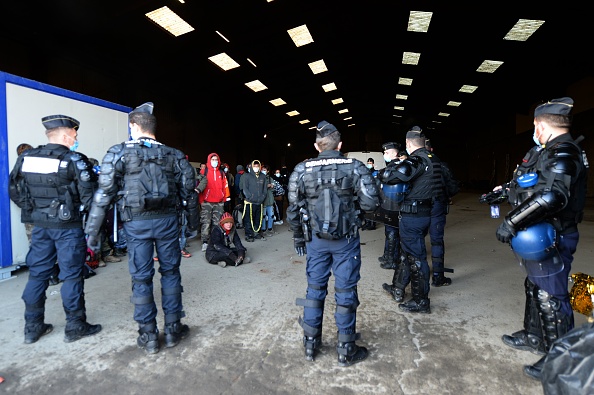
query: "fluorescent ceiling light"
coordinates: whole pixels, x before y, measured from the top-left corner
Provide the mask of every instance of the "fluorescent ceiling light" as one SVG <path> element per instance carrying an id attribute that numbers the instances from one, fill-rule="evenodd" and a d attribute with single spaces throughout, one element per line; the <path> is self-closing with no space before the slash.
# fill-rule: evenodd
<path id="1" fill-rule="evenodd" d="M 432 12 L 412 11 L 410 13 L 407 31 L 416 32 L 427 32 L 429 27 L 430 22 L 432 17 Z"/>
<path id="2" fill-rule="evenodd" d="M 440 121 L 434 120 L 430 122 L 441 124 L 443 122 Z"/>
<path id="3" fill-rule="evenodd" d="M 278 106 L 286 104 L 286 103 L 283 99 L 279 98 L 275 99 L 268 101 L 275 106 Z"/>
<path id="4" fill-rule="evenodd" d="M 498 67 L 502 65 L 503 63 L 504 62 L 500 61 L 485 60 L 479 67 L 476 71 L 479 72 L 493 73 L 494 72 L 498 69 Z"/>
<path id="5" fill-rule="evenodd" d="M 302 25 L 295 28 L 291 29 L 287 31 L 293 41 L 297 47 L 303 46 L 313 42 L 314 41 L 306 25 Z"/>
<path id="6" fill-rule="evenodd" d="M 313 126 L 308 128 L 310 130 L 317 129 L 317 127 L 316 126 Z"/>
<path id="7" fill-rule="evenodd" d="M 255 92 L 258 92 L 267 89 L 267 87 L 258 80 L 255 80 L 244 84 Z"/>
<path id="8" fill-rule="evenodd" d="M 404 107 L 402 106 L 394 106 L 394 109 L 397 110 L 404 110 Z"/>
<path id="9" fill-rule="evenodd" d="M 220 54 L 209 57 L 208 59 L 222 69 L 222 70 L 226 71 L 241 66 L 225 53 L 220 53 Z"/>
<path id="10" fill-rule="evenodd" d="M 463 85 L 460 89 L 459 91 L 465 93 L 472 93 L 478 88 L 477 86 L 467 85 Z"/>
<path id="11" fill-rule="evenodd" d="M 413 79 L 409 78 L 406 78 L 400 77 L 398 81 L 398 84 L 403 85 L 412 85 Z"/>
<path id="12" fill-rule="evenodd" d="M 323 90 L 326 92 L 332 91 L 337 89 L 336 85 L 334 83 L 330 83 L 322 86 Z"/>
<path id="13" fill-rule="evenodd" d="M 452 106 L 457 107 L 461 105 L 463 103 L 454 101 L 450 101 L 446 104 L 449 106 Z"/>
<path id="14" fill-rule="evenodd" d="M 319 60 L 308 64 L 313 73 L 314 74 L 318 74 L 323 72 L 328 71 L 324 61 L 323 60 Z"/>
<path id="15" fill-rule="evenodd" d="M 408 99 L 408 95 L 396 94 L 396 97 L 394 98 L 399 99 L 406 100 Z"/>
<path id="16" fill-rule="evenodd" d="M 344 102 L 342 98 L 337 98 L 339 99 L 335 99 L 331 101 L 333 105 L 339 104 Z"/>
<path id="17" fill-rule="evenodd" d="M 299 121 L 300 124 L 305 124 L 311 122 L 307 119 Z"/>
<path id="18" fill-rule="evenodd" d="M 255 63 L 248 58 L 247 57 L 248 62 L 254 66 L 252 67 L 257 67 Z"/>
<path id="19" fill-rule="evenodd" d="M 226 41 L 229 42 L 230 42 L 227 38 L 218 31 L 216 31 L 217 34 Z"/>
<path id="20" fill-rule="evenodd" d="M 194 31 L 194 28 L 172 11 L 166 6 L 165 6 L 158 9 L 145 14 L 147 17 L 167 31 L 177 37 L 184 34 L 189 32 Z"/>
<path id="21" fill-rule="evenodd" d="M 392 116 L 397 117 L 402 117 L 402 115 L 397 115 L 395 114 Z"/>
<path id="22" fill-rule="evenodd" d="M 352 119 L 352 117 L 348 117 L 343 119 L 346 120 L 344 121 Z"/>
<path id="23" fill-rule="evenodd" d="M 437 114 L 439 115 L 437 116 L 449 117 L 450 114 L 449 113 L 445 113 L 441 112 Z"/>
<path id="24" fill-rule="evenodd" d="M 348 109 L 341 109 L 343 110 L 339 110 L 338 113 L 341 114 L 345 113 L 349 111 Z"/>
<path id="25" fill-rule="evenodd" d="M 354 123 L 352 124 L 348 124 L 347 127 L 351 127 L 356 125 Z"/>
<path id="26" fill-rule="evenodd" d="M 402 64 L 414 65 L 418 65 L 418 64 L 420 57 L 420 53 L 408 52 L 403 52 Z"/>
<path id="27" fill-rule="evenodd" d="M 503 40 L 526 41 L 534 32 L 540 28 L 545 21 L 539 20 L 519 19 L 518 21 L 506 35 Z"/>
<path id="28" fill-rule="evenodd" d="M 295 110 L 285 113 L 290 116 L 294 116 L 299 115 L 299 112 Z"/>

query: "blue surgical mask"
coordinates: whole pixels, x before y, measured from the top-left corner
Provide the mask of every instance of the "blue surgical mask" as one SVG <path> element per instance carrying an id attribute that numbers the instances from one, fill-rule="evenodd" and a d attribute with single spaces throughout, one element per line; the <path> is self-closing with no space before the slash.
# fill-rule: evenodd
<path id="1" fill-rule="evenodd" d="M 79 142 L 76 140 L 75 140 L 73 145 L 68 148 L 73 152 L 77 150 L 79 146 Z"/>
<path id="2" fill-rule="evenodd" d="M 369 170 L 370 169 L 374 166 L 371 164 L 366 164 L 366 166 Z"/>
<path id="3" fill-rule="evenodd" d="M 539 140 L 537 136 L 536 127 L 534 130 L 533 136 L 533 140 L 538 147 L 542 148 L 542 145 Z"/>
<path id="4" fill-rule="evenodd" d="M 385 161 L 386 162 L 388 163 L 392 161 L 392 159 L 388 156 L 384 154 L 383 157 Z"/>
<path id="5" fill-rule="evenodd" d="M 275 173 L 276 177 L 280 177 L 281 175 L 281 173 Z"/>
<path id="6" fill-rule="evenodd" d="M 266 176 L 267 172 L 266 170 L 262 170 L 261 172 L 264 176 L 265 174 Z"/>
<path id="7" fill-rule="evenodd" d="M 216 160 L 211 160 L 211 165 L 214 169 L 215 168 L 218 166 L 218 161 Z"/>

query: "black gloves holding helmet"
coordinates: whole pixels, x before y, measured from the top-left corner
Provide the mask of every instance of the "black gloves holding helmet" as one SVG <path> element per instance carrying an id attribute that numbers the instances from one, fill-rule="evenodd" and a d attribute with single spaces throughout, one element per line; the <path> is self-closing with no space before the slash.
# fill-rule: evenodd
<path id="1" fill-rule="evenodd" d="M 505 219 L 500 226 L 498 228 L 496 232 L 496 236 L 499 241 L 503 243 L 508 243 L 516 234 L 516 232 L 512 225 L 510 225 Z"/>

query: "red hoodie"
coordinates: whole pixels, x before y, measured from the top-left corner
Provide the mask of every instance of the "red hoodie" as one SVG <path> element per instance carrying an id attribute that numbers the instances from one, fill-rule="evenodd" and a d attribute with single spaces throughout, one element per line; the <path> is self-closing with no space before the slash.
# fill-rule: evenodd
<path id="1" fill-rule="evenodd" d="M 206 169 L 200 172 L 203 174 L 206 170 L 207 185 L 203 192 L 199 196 L 199 202 L 201 203 L 205 202 L 216 203 L 223 203 L 230 197 L 230 193 L 226 176 L 220 170 L 221 161 L 219 155 L 215 153 L 210 153 L 206 162 Z M 219 163 L 216 168 L 213 168 L 211 164 L 211 158 L 214 156 L 218 157 Z"/>

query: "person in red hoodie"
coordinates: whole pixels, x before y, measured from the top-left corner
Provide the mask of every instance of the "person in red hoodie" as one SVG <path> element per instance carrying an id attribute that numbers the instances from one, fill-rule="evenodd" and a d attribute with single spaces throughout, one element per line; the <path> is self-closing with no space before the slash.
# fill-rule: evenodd
<path id="1" fill-rule="evenodd" d="M 206 188 L 199 194 L 199 200 L 201 207 L 201 212 L 200 216 L 201 224 L 202 252 L 206 251 L 212 227 L 217 226 L 224 211 L 224 203 L 230 199 L 230 193 L 227 178 L 220 167 L 220 159 L 219 155 L 215 153 L 209 154 L 206 162 L 206 166 L 200 173 L 206 176 L 207 182 Z"/>

